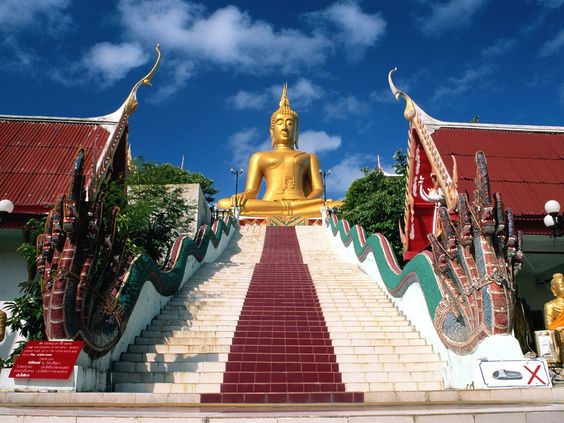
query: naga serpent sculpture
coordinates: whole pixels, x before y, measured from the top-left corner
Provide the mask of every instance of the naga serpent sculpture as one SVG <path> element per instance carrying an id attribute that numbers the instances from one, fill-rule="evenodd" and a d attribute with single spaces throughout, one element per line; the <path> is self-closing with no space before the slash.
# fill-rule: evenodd
<path id="1" fill-rule="evenodd" d="M 217 247 L 222 233 L 229 234 L 232 224 L 229 217 L 215 222 L 213 226 L 203 225 L 198 231 L 195 242 L 187 237 L 179 237 L 174 241 L 163 270 L 147 255 L 132 256 L 126 253 L 124 236 L 117 234 L 115 221 L 120 208 L 114 206 L 104 211 L 104 203 L 109 181 L 109 176 L 86 196 L 84 171 L 85 153 L 80 150 L 75 161 L 69 192 L 59 197 L 47 218 L 45 231 L 37 240 L 37 267 L 43 294 L 43 314 L 47 339 L 82 339 L 89 354 L 94 357 L 103 355 L 115 345 L 121 336 L 145 282 L 151 282 L 160 295 L 171 296 L 177 291 L 182 281 L 189 256 L 194 256 L 197 261 L 202 262 L 210 242 Z"/>
<path id="2" fill-rule="evenodd" d="M 433 250 L 433 266 L 439 278 L 443 297 L 436 310 L 434 323 L 439 335 L 445 344 L 455 351 L 471 350 L 483 337 L 498 334 L 510 334 L 513 328 L 513 320 L 516 284 L 516 275 L 520 268 L 524 258 L 522 250 L 522 234 L 515 231 L 513 214 L 510 208 L 505 211 L 500 193 L 491 194 L 486 158 L 483 152 L 477 152 L 475 156 L 477 168 L 476 187 L 471 204 L 465 193 L 459 193 L 456 214 L 450 214 L 444 206 L 439 208 L 441 232 L 438 238 L 432 234 L 427 235 Z"/>
<path id="3" fill-rule="evenodd" d="M 335 215 L 331 216 L 329 223 L 334 236 L 338 235 L 346 247 L 352 243 L 359 261 L 363 261 L 372 253 L 386 289 L 393 297 L 402 297 L 411 284 L 419 283 L 435 328 L 443 343 L 450 349 L 460 354 L 468 354 L 475 350 L 479 342 L 486 337 L 497 334 L 508 334 L 512 333 L 516 283 L 515 278 L 524 258 L 522 250 L 522 234 L 516 232 L 511 209 L 504 210 L 501 196 L 496 193 L 492 198 L 485 154 L 479 151 L 476 155 L 477 170 L 476 185 L 473 201 L 470 205 L 466 194 L 460 194 L 457 209 L 452 213 L 442 206 L 439 210 L 441 230 L 437 236 L 428 234 L 432 251 L 423 251 L 417 255 L 401 270 L 388 240 L 381 234 L 368 235 L 360 225 L 352 226 L 345 220 L 338 221 Z"/>

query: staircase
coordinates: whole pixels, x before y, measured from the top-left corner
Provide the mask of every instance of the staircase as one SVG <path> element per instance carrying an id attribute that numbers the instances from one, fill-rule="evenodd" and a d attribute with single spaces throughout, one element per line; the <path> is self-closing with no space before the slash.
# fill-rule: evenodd
<path id="1" fill-rule="evenodd" d="M 199 394 L 205 392 L 219 392 L 232 339 L 255 265 L 261 256 L 264 239 L 264 229 L 259 227 L 241 227 L 240 235 L 236 234 L 216 262 L 202 265 L 187 283 L 163 309 L 161 313 L 136 340 L 114 365 L 112 374 L 115 392 L 194 393 L 193 402 L 200 402 Z"/>
<path id="2" fill-rule="evenodd" d="M 365 401 L 370 402 L 382 391 L 423 391 L 443 389 L 442 376 L 443 363 L 438 356 L 394 305 L 378 285 L 359 269 L 357 260 L 350 262 L 337 253 L 327 232 L 316 227 L 296 227 L 304 262 L 308 265 L 323 310 L 343 379 L 347 391 L 358 391 L 365 392 Z"/>
<path id="3" fill-rule="evenodd" d="M 376 400 L 383 391 L 442 390 L 441 363 L 438 357 L 394 306 L 378 286 L 353 264 L 347 262 L 336 253 L 326 232 L 320 227 L 272 228 L 244 226 L 217 263 L 203 265 L 114 366 L 113 377 L 115 391 L 193 394 L 191 401 L 209 403 L 276 403 L 359 402 Z"/>
<path id="4" fill-rule="evenodd" d="M 363 395 L 359 392 L 345 392 L 331 341 L 312 279 L 307 267 L 303 262 L 295 229 L 291 227 L 267 228 L 262 257 L 254 271 L 234 337 L 220 394 L 204 394 L 201 399 L 203 403 L 308 403 L 331 402 L 363 402 Z"/>

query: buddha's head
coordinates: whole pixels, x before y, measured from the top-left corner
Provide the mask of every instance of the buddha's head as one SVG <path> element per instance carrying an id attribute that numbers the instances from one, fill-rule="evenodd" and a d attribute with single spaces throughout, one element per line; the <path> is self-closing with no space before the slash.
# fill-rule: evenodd
<path id="1" fill-rule="evenodd" d="M 555 273 L 551 281 L 551 290 L 553 294 L 555 297 L 564 299 L 564 274 L 560 273 Z"/>
<path id="2" fill-rule="evenodd" d="M 271 115 L 270 132 L 273 148 L 277 145 L 284 145 L 290 148 L 298 147 L 299 130 L 297 113 L 291 109 L 289 101 L 287 97 L 287 84 L 284 84 L 278 109 Z"/>

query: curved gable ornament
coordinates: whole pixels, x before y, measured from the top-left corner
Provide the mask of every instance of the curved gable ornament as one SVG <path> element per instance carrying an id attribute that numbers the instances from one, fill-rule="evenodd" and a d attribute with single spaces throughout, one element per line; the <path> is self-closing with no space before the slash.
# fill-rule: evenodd
<path id="1" fill-rule="evenodd" d="M 420 141 L 430 162 L 440 187 L 444 195 L 447 208 L 452 210 L 456 207 L 458 199 L 456 173 L 456 162 L 454 165 L 452 176 L 449 173 L 432 138 L 432 131 L 428 131 L 423 119 L 435 120 L 430 117 L 404 92 L 398 89 L 393 81 L 392 76 L 397 69 L 397 67 L 389 71 L 388 77 L 388 81 L 392 92 L 397 100 L 403 98 L 406 102 L 406 106 L 404 112 L 404 117 L 409 121 L 411 126 L 416 130 Z"/>
<path id="2" fill-rule="evenodd" d="M 402 91 L 397 88 L 392 78 L 392 74 L 399 69 L 396 67 L 389 71 L 388 76 L 388 81 L 391 91 L 398 102 L 401 97 L 406 101 L 406 106 L 404 111 L 404 115 L 405 119 L 411 122 L 416 115 L 416 111 L 415 104 L 409 95 Z"/>
<path id="3" fill-rule="evenodd" d="M 155 49 L 157 53 L 157 58 L 153 66 L 147 75 L 137 82 L 132 89 L 129 95 L 124 103 L 124 110 L 126 115 L 132 115 L 136 110 L 138 105 L 137 96 L 137 91 L 141 85 L 145 85 L 152 86 L 151 82 L 154 75 L 160 63 L 161 58 L 160 45 L 161 44 L 157 43 Z"/>

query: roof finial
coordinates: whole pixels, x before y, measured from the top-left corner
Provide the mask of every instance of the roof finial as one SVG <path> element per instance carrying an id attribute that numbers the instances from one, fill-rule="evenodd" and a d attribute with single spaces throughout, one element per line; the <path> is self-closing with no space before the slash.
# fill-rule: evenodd
<path id="1" fill-rule="evenodd" d="M 125 112 L 128 116 L 134 113 L 137 107 L 138 103 L 136 95 L 138 89 L 142 84 L 151 86 L 151 81 L 157 69 L 161 59 L 160 45 L 158 42 L 155 49 L 157 53 L 157 59 L 155 63 L 149 73 L 135 84 L 125 102 Z"/>
<path id="2" fill-rule="evenodd" d="M 396 67 L 389 71 L 388 77 L 388 81 L 392 92 L 397 100 L 399 101 L 400 97 L 404 98 L 406 102 L 406 106 L 404 112 L 404 116 L 408 121 L 412 121 L 415 116 L 416 111 L 414 103 L 412 99 L 405 93 L 397 88 L 392 79 L 392 74 L 397 71 L 397 67 Z"/>

